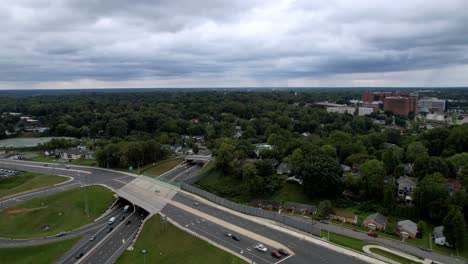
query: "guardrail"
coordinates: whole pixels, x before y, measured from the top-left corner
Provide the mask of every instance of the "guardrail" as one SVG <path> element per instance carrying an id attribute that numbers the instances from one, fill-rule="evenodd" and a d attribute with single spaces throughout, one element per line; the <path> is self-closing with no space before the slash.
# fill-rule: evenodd
<path id="1" fill-rule="evenodd" d="M 185 183 L 181 183 L 181 189 L 195 194 L 200 196 L 224 207 L 243 213 L 255 216 L 273 220 L 283 224 L 314 235 L 320 237 L 320 228 L 311 223 L 307 223 L 302 221 L 297 220 L 291 217 L 274 212 L 269 211 L 249 206 L 239 204 L 232 202 L 203 190 Z"/>

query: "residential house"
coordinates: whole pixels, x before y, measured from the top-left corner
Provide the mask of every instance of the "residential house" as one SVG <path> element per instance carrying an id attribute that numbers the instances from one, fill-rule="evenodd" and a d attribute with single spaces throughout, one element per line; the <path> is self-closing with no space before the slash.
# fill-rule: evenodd
<path id="1" fill-rule="evenodd" d="M 446 240 L 446 238 L 443 232 L 444 228 L 443 226 L 438 226 L 434 228 L 433 232 L 433 236 L 435 244 L 442 246 L 450 246 L 450 245 Z"/>
<path id="2" fill-rule="evenodd" d="M 340 211 L 334 211 L 334 215 L 333 213 L 331 216 L 332 219 L 340 221 L 344 223 L 348 223 L 356 225 L 357 224 L 358 216 L 358 215 L 346 212 Z"/>
<path id="3" fill-rule="evenodd" d="M 341 164 L 341 167 L 343 171 L 343 172 L 347 173 L 345 172 L 350 172 L 351 171 L 351 167 L 344 164 Z"/>
<path id="4" fill-rule="evenodd" d="M 181 147 L 181 146 L 175 149 L 175 153 L 181 155 L 192 155 L 194 153 L 192 149 L 191 148 Z"/>
<path id="5" fill-rule="evenodd" d="M 291 169 L 288 163 L 283 162 L 279 164 L 277 169 L 276 172 L 279 175 L 287 174 L 288 176 L 291 172 Z"/>
<path id="6" fill-rule="evenodd" d="M 257 143 L 259 144 L 255 144 L 255 149 L 254 151 L 257 156 L 260 156 L 260 151 L 265 149 L 268 150 L 272 150 L 273 147 L 270 145 L 266 143 Z"/>
<path id="7" fill-rule="evenodd" d="M 446 186 L 446 188 L 449 192 L 451 194 L 456 191 L 460 190 L 462 187 L 460 181 L 459 181 L 455 179 L 448 179 Z"/>
<path id="8" fill-rule="evenodd" d="M 255 200 L 251 202 L 251 205 L 255 207 L 267 210 L 271 210 L 278 211 L 281 207 L 281 203 L 277 201 L 271 200 Z"/>
<path id="9" fill-rule="evenodd" d="M 61 159 L 68 160 L 90 159 L 94 159 L 94 157 L 93 152 L 90 151 L 83 147 L 73 147 L 75 148 L 71 148 L 63 150 L 55 150 L 55 155 L 59 155 Z"/>
<path id="10" fill-rule="evenodd" d="M 417 224 L 410 220 L 402 220 L 397 223 L 397 226 L 395 232 L 397 235 L 403 238 L 415 238 L 418 232 Z"/>
<path id="11" fill-rule="evenodd" d="M 368 228 L 372 230 L 381 230 L 379 231 L 385 230 L 387 221 L 387 218 L 383 215 L 379 213 L 375 213 L 370 215 L 364 220 L 363 225 L 363 226 Z"/>
<path id="12" fill-rule="evenodd" d="M 313 205 L 304 204 L 292 202 L 286 202 L 282 207 L 283 209 L 289 211 L 287 212 L 294 213 L 299 212 L 303 214 L 310 214 L 315 215 L 317 210 L 317 208 Z"/>
<path id="13" fill-rule="evenodd" d="M 417 178 L 406 176 L 402 176 L 400 177 L 399 177 L 397 182 L 398 184 L 398 195 L 404 197 L 407 204 L 412 204 L 413 199 L 412 196 L 413 192 L 415 189 L 417 185 Z"/>

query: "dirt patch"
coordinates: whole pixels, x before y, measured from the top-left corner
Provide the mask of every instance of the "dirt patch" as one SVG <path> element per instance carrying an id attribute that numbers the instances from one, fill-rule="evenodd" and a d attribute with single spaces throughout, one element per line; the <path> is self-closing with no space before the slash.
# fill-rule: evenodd
<path id="1" fill-rule="evenodd" d="M 47 208 L 47 206 L 42 206 L 44 207 L 30 208 L 22 208 L 8 209 L 8 208 L 1 211 L 3 213 L 12 215 L 15 214 L 20 214 L 25 213 L 42 209 Z"/>

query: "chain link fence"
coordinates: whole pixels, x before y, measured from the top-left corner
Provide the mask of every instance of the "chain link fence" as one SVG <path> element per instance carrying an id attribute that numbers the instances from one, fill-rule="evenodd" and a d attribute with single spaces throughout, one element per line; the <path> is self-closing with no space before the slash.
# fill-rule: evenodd
<path id="1" fill-rule="evenodd" d="M 320 236 L 320 228 L 316 226 L 312 223 L 308 223 L 301 221 L 295 219 L 289 216 L 280 214 L 276 212 L 269 211 L 253 207 L 239 204 L 232 202 L 200 189 L 190 185 L 186 183 L 181 183 L 181 189 L 195 194 L 205 198 L 215 203 L 228 208 L 242 213 L 264 218 L 273 220 L 283 224 L 314 235 L 316 236 Z"/>

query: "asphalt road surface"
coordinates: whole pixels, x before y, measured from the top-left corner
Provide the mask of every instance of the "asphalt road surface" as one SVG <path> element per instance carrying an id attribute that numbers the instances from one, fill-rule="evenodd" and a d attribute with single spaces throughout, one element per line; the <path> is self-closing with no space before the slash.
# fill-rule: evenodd
<path id="1" fill-rule="evenodd" d="M 172 205 L 168 204 L 163 210 L 163 213 L 182 226 L 196 233 L 201 235 L 222 246 L 231 250 L 242 254 L 256 263 L 263 264 L 275 263 L 280 260 L 270 256 L 271 250 L 277 250 L 266 244 L 263 245 L 268 248 L 268 252 L 261 252 L 253 247 L 261 242 L 235 233 L 235 231 L 227 229 L 221 226 L 180 209 Z M 239 237 L 241 241 L 236 241 L 231 236 L 227 236 L 226 233 Z"/>
<path id="2" fill-rule="evenodd" d="M 108 233 L 107 232 L 109 226 L 108 222 L 111 217 L 116 217 L 116 223 L 119 223 L 122 216 L 123 215 L 129 216 L 130 212 L 124 213 L 123 210 L 123 205 L 122 203 L 113 210 L 112 214 L 107 215 L 100 220 L 101 224 L 100 223 L 98 227 L 83 234 L 83 238 L 76 244 L 64 255 L 56 262 L 59 264 L 74 263 L 77 261 L 76 257 L 81 253 L 86 254 L 92 249 L 101 241 L 105 238 Z M 95 239 L 90 240 L 92 236 Z"/>
<path id="3" fill-rule="evenodd" d="M 128 246 L 128 244 L 136 235 L 139 228 L 140 228 L 143 221 L 148 215 L 144 210 L 139 210 L 139 208 L 136 212 L 121 222 L 115 221 L 117 222 L 113 224 L 115 229 L 111 232 L 109 236 L 104 239 L 103 243 L 94 248 L 91 253 L 83 258 L 79 263 L 94 264 L 109 264 L 114 262 L 125 250 Z M 127 224 L 129 220 L 131 222 Z"/>
<path id="4" fill-rule="evenodd" d="M 184 194 L 177 194 L 172 199 L 176 201 L 192 207 L 195 209 L 238 226 L 256 233 L 285 245 L 293 251 L 294 251 L 295 255 L 283 261 L 282 263 L 348 263 L 352 264 L 357 263 L 366 263 L 364 262 L 353 258 L 300 239 L 294 236 L 286 234 L 229 213 L 209 205 L 199 202 L 198 206 L 192 205 L 197 201 Z M 171 218 L 180 219 L 177 214 L 172 213 L 172 210 L 167 206 L 161 211 Z M 212 232 L 208 231 L 214 236 L 220 236 L 214 231 Z"/>

